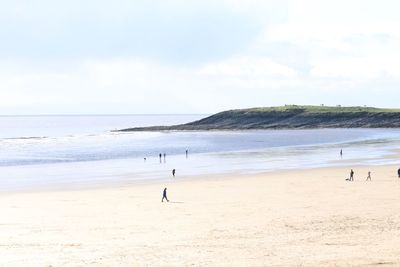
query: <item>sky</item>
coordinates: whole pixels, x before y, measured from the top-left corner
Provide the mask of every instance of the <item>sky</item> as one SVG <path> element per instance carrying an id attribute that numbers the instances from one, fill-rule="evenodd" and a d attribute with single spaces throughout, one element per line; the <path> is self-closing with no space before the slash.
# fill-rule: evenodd
<path id="1" fill-rule="evenodd" d="M 38 0 L 20 0 L 10 1 L 0 0 L 0 115 L 45 114 L 149 114 L 212 113 L 229 109 L 293 104 L 392 107 L 400 107 L 400 1 L 394 0 L 280 0 L 205 0 L 199 1 L 179 0 L 70 0 L 66 1 Z"/>

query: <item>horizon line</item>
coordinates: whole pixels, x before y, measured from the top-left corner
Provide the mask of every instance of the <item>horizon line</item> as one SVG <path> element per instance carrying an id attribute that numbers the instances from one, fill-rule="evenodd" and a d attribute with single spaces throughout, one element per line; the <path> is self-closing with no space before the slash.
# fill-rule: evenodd
<path id="1" fill-rule="evenodd" d="M 0 117 L 30 117 L 51 116 L 139 116 L 137 115 L 144 116 L 162 116 L 181 115 L 209 115 L 213 113 L 127 113 L 115 114 L 111 113 L 107 114 L 108 113 L 96 114 L 86 114 L 82 113 L 84 114 L 0 114 Z"/>

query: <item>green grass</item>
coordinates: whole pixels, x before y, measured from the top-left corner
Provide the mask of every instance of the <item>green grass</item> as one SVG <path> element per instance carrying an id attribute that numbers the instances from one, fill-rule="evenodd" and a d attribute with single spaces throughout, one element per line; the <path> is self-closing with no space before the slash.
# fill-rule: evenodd
<path id="1" fill-rule="evenodd" d="M 277 111 L 282 112 L 302 109 L 304 112 L 313 113 L 322 113 L 326 112 L 335 113 L 356 112 L 360 112 L 379 113 L 385 112 L 389 113 L 398 112 L 400 113 L 400 109 L 388 109 L 384 108 L 364 107 L 353 107 L 331 106 L 322 106 L 300 105 L 284 105 L 286 106 L 270 107 L 266 107 L 256 108 L 237 110 L 238 111 L 262 112 L 266 112 Z"/>

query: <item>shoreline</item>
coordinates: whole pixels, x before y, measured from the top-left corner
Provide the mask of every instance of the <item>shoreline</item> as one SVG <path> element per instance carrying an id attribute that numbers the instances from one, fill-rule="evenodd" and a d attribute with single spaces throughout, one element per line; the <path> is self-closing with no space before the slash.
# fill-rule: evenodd
<path id="1" fill-rule="evenodd" d="M 351 161 L 347 164 L 335 165 L 298 168 L 297 169 L 293 168 L 251 172 L 244 170 L 238 173 L 234 171 L 226 173 L 201 174 L 181 176 L 167 178 L 141 179 L 131 180 L 127 182 L 118 181 L 105 183 L 95 183 L 88 185 L 66 185 L 63 189 L 61 185 L 56 186 L 52 185 L 46 187 L 36 188 L 26 188 L 17 190 L 1 191 L 0 195 L 29 194 L 59 192 L 74 192 L 100 190 L 109 190 L 128 189 L 134 187 L 150 186 L 166 184 L 172 184 L 189 182 L 200 182 L 225 181 L 241 179 L 271 176 L 295 174 L 310 171 L 336 171 L 343 170 L 343 174 L 352 169 L 371 169 L 391 168 L 394 170 L 400 169 L 400 164 L 386 164 L 386 163 L 371 165 L 373 164 L 355 164 L 351 165 Z M 396 155 L 400 155 L 400 151 L 393 150 L 397 152 Z M 125 175 L 125 179 L 129 177 L 129 175 Z"/>
<path id="2" fill-rule="evenodd" d="M 348 177 L 351 169 L 364 171 L 366 176 L 367 172 L 371 171 L 373 175 L 376 170 L 380 171 L 389 169 L 393 169 L 393 179 L 397 177 L 400 180 L 396 175 L 397 171 L 400 167 L 400 165 L 391 164 L 367 165 L 360 164 L 356 165 L 347 165 L 294 169 L 288 169 L 251 173 L 247 172 L 237 173 L 217 173 L 209 175 L 194 175 L 170 178 L 166 179 L 138 180 L 128 183 L 118 182 L 105 185 L 106 184 L 91 185 L 83 188 L 73 187 L 67 187 L 63 188 L 59 187 L 53 187 L 37 189 L 26 189 L 17 191 L 1 192 L 0 196 L 6 196 L 30 194 L 63 193 L 85 192 L 98 191 L 108 191 L 129 190 L 135 188 L 150 187 L 168 185 L 181 185 L 195 183 L 225 182 L 246 180 L 247 181 L 254 179 L 260 179 L 268 177 L 291 176 L 299 175 L 302 176 L 306 173 L 316 173 L 334 172 L 335 174 L 344 176 L 343 181 L 348 182 L 344 179 Z M 359 174 L 356 170 L 355 180 L 360 180 Z"/>

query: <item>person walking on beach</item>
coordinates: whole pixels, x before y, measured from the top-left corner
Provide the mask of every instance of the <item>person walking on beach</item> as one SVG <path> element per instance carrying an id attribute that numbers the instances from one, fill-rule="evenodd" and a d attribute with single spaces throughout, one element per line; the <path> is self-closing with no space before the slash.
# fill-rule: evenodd
<path id="1" fill-rule="evenodd" d="M 169 201 L 167 197 L 167 188 L 164 188 L 163 193 L 162 202 L 164 202 L 164 198 L 168 203 Z"/>
<path id="2" fill-rule="evenodd" d="M 342 159 L 343 155 L 343 152 L 341 148 L 340 152 L 340 156 Z"/>
<path id="3" fill-rule="evenodd" d="M 350 174 L 349 182 L 350 181 L 354 181 L 354 173 L 353 169 L 351 169 Z"/>
<path id="4" fill-rule="evenodd" d="M 165 164 L 166 162 L 166 153 L 163 154 L 164 162 Z"/>
<path id="5" fill-rule="evenodd" d="M 186 158 L 188 158 L 188 149 L 186 149 L 185 154 L 186 154 Z"/>
<path id="6" fill-rule="evenodd" d="M 369 180 L 372 181 L 371 178 L 371 173 L 369 170 L 368 175 L 366 179 L 367 182 Z"/>
<path id="7" fill-rule="evenodd" d="M 173 168 L 172 173 L 173 177 L 175 177 L 176 170 L 174 169 Z"/>
<path id="8" fill-rule="evenodd" d="M 398 178 L 400 178 L 400 167 L 397 172 L 398 174 Z"/>
<path id="9" fill-rule="evenodd" d="M 160 152 L 159 156 L 160 164 L 162 161 L 162 154 Z"/>

